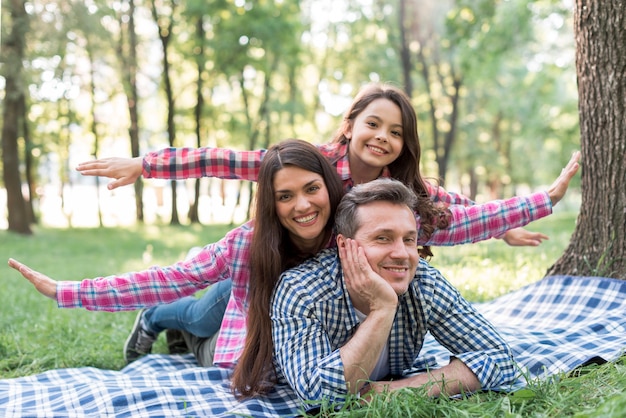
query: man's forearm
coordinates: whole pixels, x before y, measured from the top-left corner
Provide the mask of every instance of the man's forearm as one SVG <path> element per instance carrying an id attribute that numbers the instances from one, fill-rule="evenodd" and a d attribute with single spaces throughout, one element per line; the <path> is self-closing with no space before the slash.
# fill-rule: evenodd
<path id="1" fill-rule="evenodd" d="M 352 337 L 344 346 L 340 348 L 340 354 L 344 367 L 344 374 L 348 390 L 352 393 L 357 393 L 362 386 L 368 381 L 373 370 L 387 341 L 393 321 L 395 315 L 395 311 L 390 310 L 386 311 L 373 311 L 360 325 L 357 331 Z"/>
<path id="2" fill-rule="evenodd" d="M 447 365 L 442 368 L 402 379 L 391 381 L 381 381 L 372 384 L 372 388 L 378 392 L 382 392 L 386 389 L 391 391 L 406 387 L 421 387 L 426 386 L 428 395 L 433 396 L 438 396 L 443 393 L 450 396 L 462 393 L 471 393 L 481 388 L 481 383 L 473 372 L 460 360 L 455 358 Z"/>

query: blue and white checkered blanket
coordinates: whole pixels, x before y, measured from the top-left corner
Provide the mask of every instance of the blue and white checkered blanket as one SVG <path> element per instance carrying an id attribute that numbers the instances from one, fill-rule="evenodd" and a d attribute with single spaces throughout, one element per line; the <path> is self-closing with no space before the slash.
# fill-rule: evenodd
<path id="1" fill-rule="evenodd" d="M 41 374 L 20 378 L 0 380 L 0 417 L 83 417 L 87 416 L 150 417 L 189 417 L 200 416 L 223 417 L 229 416 L 282 417 L 298 415 L 300 405 L 292 392 L 287 387 L 279 387 L 267 397 L 239 402 L 232 396 L 229 387 L 229 372 L 223 369 L 198 367 L 192 356 L 149 355 L 118 371 L 83 368 L 52 370 Z M 540 379 L 573 369 L 590 361 L 614 361 L 622 355 L 626 346 L 626 281 L 602 278 L 549 276 L 536 283 L 476 307 L 496 325 L 510 345 L 525 376 L 532 379 Z M 446 365 L 448 353 L 432 339 L 428 339 L 420 355 L 434 358 L 441 365 Z M 502 390 L 516 389 L 524 384 L 521 380 L 517 385 Z"/>

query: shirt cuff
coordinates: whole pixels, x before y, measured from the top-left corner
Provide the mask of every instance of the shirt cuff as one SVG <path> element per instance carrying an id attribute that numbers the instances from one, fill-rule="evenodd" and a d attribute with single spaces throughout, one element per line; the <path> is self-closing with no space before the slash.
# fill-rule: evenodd
<path id="1" fill-rule="evenodd" d="M 80 281 L 58 281 L 57 284 L 57 304 L 59 308 L 78 308 L 82 307 L 79 295 L 80 295 L 81 283 Z"/>
<path id="2" fill-rule="evenodd" d="M 143 157 L 142 162 L 142 176 L 145 178 L 151 178 L 151 171 L 149 159 L 150 158 L 150 154 L 148 154 Z"/>

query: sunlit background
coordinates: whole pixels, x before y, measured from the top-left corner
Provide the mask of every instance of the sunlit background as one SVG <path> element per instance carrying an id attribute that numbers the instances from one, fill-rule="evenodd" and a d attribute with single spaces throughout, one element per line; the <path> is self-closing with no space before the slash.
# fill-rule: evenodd
<path id="1" fill-rule="evenodd" d="M 394 83 L 409 92 L 419 117 L 419 131 L 423 149 L 422 170 L 426 176 L 445 179 L 445 187 L 482 201 L 534 191 L 552 182 L 579 142 L 571 0 L 436 1 L 432 0 L 358 1 L 325 0 L 231 1 L 57 1 L 35 0 L 26 3 L 29 25 L 25 38 L 22 78 L 25 82 L 28 132 L 22 130 L 18 143 L 23 196 L 34 195 L 32 205 L 42 225 L 65 227 L 130 225 L 136 222 L 134 189 L 129 186 L 112 191 L 105 189 L 109 180 L 82 177 L 74 169 L 79 162 L 110 156 L 131 157 L 128 89 L 130 4 L 134 4 L 137 70 L 136 75 L 139 155 L 168 146 L 215 146 L 242 149 L 264 148 L 286 137 L 299 137 L 318 144 L 329 140 L 359 87 L 370 81 Z M 202 179 L 199 196 L 199 222 L 242 222 L 247 216 L 251 189 L 234 180 Z M 144 222 L 169 223 L 172 211 L 170 182 L 146 179 L 143 194 Z M 193 181 L 178 181 L 176 206 L 182 224 L 188 222 L 187 210 L 195 198 Z M 579 200 L 576 179 L 561 210 L 576 210 Z M 7 195 L 0 188 L 0 228 L 7 228 Z M 14 24 L 3 1 L 2 23 L 3 41 Z M 30 185 L 26 175 L 25 155 L 32 159 Z M 164 42 L 170 71 L 164 72 Z"/>

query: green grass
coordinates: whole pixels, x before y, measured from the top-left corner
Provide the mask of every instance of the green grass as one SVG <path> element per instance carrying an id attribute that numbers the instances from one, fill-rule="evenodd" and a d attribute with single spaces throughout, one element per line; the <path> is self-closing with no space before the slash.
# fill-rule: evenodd
<path id="1" fill-rule="evenodd" d="M 91 366 L 108 369 L 121 369 L 124 365 L 122 347 L 137 312 L 113 313 L 58 309 L 55 302 L 42 296 L 23 278 L 3 261 L 0 265 L 0 293 L 4 302 L 0 305 L 0 378 L 24 376 L 55 368 Z M 231 228 L 226 225 L 205 226 L 139 226 L 130 228 L 76 229 L 35 228 L 34 236 L 24 237 L 0 231 L 0 254 L 2 259 L 15 258 L 57 280 L 76 280 L 143 269 L 153 265 L 167 265 L 183 258 L 189 248 L 218 240 Z M 623 416 L 626 404 L 626 361 L 599 366 L 587 366 L 576 372 L 575 376 L 560 376 L 550 381 L 537 382 L 521 393 L 507 395 L 492 393 L 479 394 L 462 400 L 434 399 L 419 395 L 424 391 L 408 389 L 376 397 L 370 406 L 361 406 L 326 414 L 339 417 L 447 417 L 554 417 L 573 416 L 582 418 Z M 551 238 L 538 247 L 510 247 L 498 240 L 456 247 L 434 248 L 435 256 L 431 261 L 470 300 L 476 302 L 488 300 L 541 279 L 565 249 L 575 225 L 575 214 L 558 213 L 534 223 L 528 229 L 545 233 Z M 162 336 L 154 348 L 154 352 L 167 353 Z"/>
<path id="2" fill-rule="evenodd" d="M 507 417 L 569 417 L 586 418 L 623 417 L 626 406 L 626 396 L 623 392 L 626 385 L 626 361 L 623 359 L 615 363 L 606 364 L 602 366 L 585 366 L 570 376 L 559 376 L 552 380 L 537 382 L 522 390 L 512 394 L 483 393 L 462 399 L 452 399 L 443 397 L 436 399 L 428 398 L 425 389 L 413 389 L 407 388 L 396 392 L 382 394 L 374 398 L 369 405 L 363 406 L 356 400 L 349 401 L 340 411 L 323 410 L 325 417 L 377 418 L 396 417 Z"/>
<path id="3" fill-rule="evenodd" d="M 3 296 L 3 302 L 0 306 L 0 377 L 24 376 L 53 368 L 91 366 L 110 369 L 120 369 L 125 365 L 122 347 L 137 312 L 90 312 L 83 309 L 58 309 L 55 302 L 39 294 L 30 283 L 5 263 L 8 258 L 14 258 L 57 280 L 76 280 L 145 269 L 153 265 L 169 265 L 184 257 L 189 248 L 218 240 L 232 227 L 225 225 L 208 226 L 148 226 L 128 228 L 79 229 L 58 229 L 36 228 L 33 236 L 23 237 L 0 230 L 0 253 L 3 260 L 0 266 L 0 292 Z M 154 351 L 166 352 L 164 340 L 160 339 Z"/>

